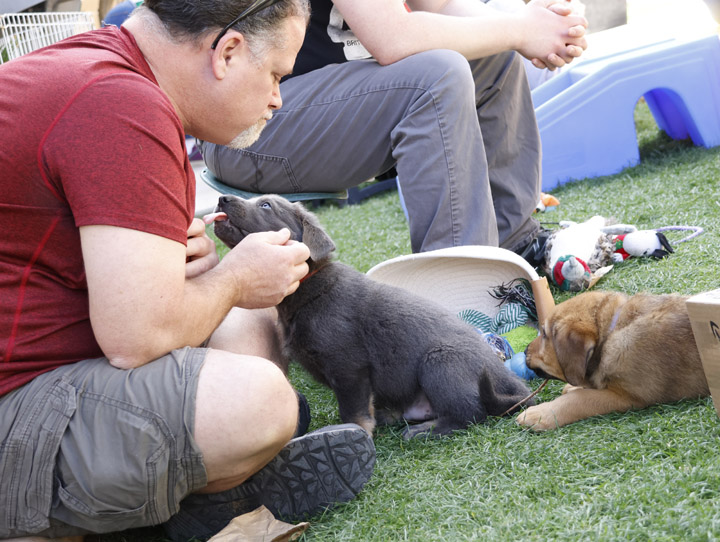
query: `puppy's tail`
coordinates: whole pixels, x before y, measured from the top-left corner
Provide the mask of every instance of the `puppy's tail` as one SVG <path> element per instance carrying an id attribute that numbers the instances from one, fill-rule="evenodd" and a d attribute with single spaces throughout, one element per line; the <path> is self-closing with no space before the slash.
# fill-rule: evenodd
<path id="1" fill-rule="evenodd" d="M 531 406 L 535 404 L 534 396 L 539 390 L 533 393 L 521 379 L 502 366 L 494 366 L 487 371 L 492 374 L 481 380 L 480 389 L 481 396 L 487 412 L 490 415 L 500 417 L 517 412 L 523 406 Z"/>

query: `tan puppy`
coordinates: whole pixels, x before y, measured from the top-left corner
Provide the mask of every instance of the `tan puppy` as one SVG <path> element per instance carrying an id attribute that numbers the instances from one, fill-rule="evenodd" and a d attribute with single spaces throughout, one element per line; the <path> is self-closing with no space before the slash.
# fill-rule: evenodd
<path id="1" fill-rule="evenodd" d="M 540 376 L 569 382 L 561 396 L 551 401 L 530 407 L 518 416 L 517 423 L 538 431 L 552 429 L 596 415 L 642 408 L 650 405 L 709 395 L 709 391 L 683 297 L 675 295 L 654 295 L 638 294 L 631 297 L 621 293 L 597 291 L 580 294 L 554 307 L 543 324 L 540 335 L 526 349 L 526 364 Z"/>

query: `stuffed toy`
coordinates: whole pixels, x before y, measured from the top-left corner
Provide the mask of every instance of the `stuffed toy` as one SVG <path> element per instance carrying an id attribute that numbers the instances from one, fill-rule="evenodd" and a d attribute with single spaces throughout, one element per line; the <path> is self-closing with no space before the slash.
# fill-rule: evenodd
<path id="1" fill-rule="evenodd" d="M 614 240 L 615 246 L 615 251 L 612 258 L 615 263 L 620 263 L 631 256 L 636 257 L 647 257 L 662 258 L 667 256 L 674 251 L 664 234 L 659 231 L 653 230 L 641 230 L 616 236 Z"/>
<path id="2" fill-rule="evenodd" d="M 566 221 L 560 223 L 561 228 L 550 235 L 545 248 L 545 262 L 543 270 L 561 290 L 577 292 L 589 288 L 591 284 L 611 268 L 613 255 L 615 251 L 615 236 L 636 231 L 634 226 L 622 224 L 609 224 L 607 219 L 601 216 L 595 216 L 582 223 Z"/>
<path id="3" fill-rule="evenodd" d="M 589 288 L 611 269 L 614 263 L 620 263 L 631 257 L 646 257 L 663 258 L 674 252 L 667 238 L 662 232 L 672 230 L 692 230 L 692 234 L 680 240 L 676 244 L 685 242 L 704 232 L 702 227 L 690 226 L 668 226 L 650 230 L 638 230 L 635 226 L 624 224 L 615 224 L 601 216 L 595 216 L 585 222 L 577 223 L 569 221 L 561 222 L 561 228 L 551 234 L 545 247 L 545 262 L 543 270 L 560 289 L 575 292 Z"/>
<path id="4" fill-rule="evenodd" d="M 535 210 L 536 213 L 541 212 L 549 212 L 555 210 L 560 203 L 558 199 L 554 196 L 550 194 L 543 193 L 541 192 L 539 200 Z"/>
<path id="5" fill-rule="evenodd" d="M 663 258 L 674 252 L 673 248 L 667 238 L 662 232 L 669 231 L 692 231 L 693 233 L 679 240 L 675 241 L 675 244 L 681 244 L 703 233 L 704 228 L 696 226 L 667 226 L 651 230 L 641 230 L 622 235 L 615 236 L 615 252 L 613 256 L 613 262 L 620 263 L 631 257 L 646 257 Z"/>

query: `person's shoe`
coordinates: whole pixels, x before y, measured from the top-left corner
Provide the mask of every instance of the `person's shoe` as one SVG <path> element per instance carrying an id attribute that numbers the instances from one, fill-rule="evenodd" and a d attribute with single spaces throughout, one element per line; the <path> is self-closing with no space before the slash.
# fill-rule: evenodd
<path id="1" fill-rule="evenodd" d="M 543 228 L 541 228 L 529 243 L 516 252 L 523 258 L 534 268 L 539 268 L 544 265 L 547 241 L 553 232 L 554 231 Z"/>
<path id="2" fill-rule="evenodd" d="M 301 521 L 329 507 L 352 500 L 361 490 L 372 474 L 375 462 L 375 447 L 371 436 L 357 424 L 340 424 L 322 428 L 290 441 L 270 463 L 251 478 L 250 482 L 258 485 L 262 503 L 278 518 L 291 522 Z"/>
<path id="3" fill-rule="evenodd" d="M 327 508 L 353 499 L 369 479 L 375 465 L 375 449 L 371 436 L 356 424 L 344 424 L 325 427 L 291 440 L 270 463 L 241 485 L 221 493 L 188 495 L 180 504 L 180 511 L 163 524 L 167 537 L 174 542 L 185 542 L 191 539 L 206 540 L 221 530 L 234 518 L 264 505 L 279 519 L 290 522 L 301 521 Z"/>
<path id="4" fill-rule="evenodd" d="M 207 540 L 226 527 L 231 520 L 240 515 L 251 512 L 261 505 L 260 498 L 256 488 L 245 484 L 220 493 L 206 494 L 191 494 L 181 501 L 179 512 L 171 517 L 168 521 L 162 524 L 166 537 L 174 542 L 201 541 Z"/>

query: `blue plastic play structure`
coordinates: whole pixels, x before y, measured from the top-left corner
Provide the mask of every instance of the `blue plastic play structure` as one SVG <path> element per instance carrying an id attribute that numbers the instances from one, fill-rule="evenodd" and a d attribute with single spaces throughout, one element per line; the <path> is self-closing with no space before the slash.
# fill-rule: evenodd
<path id="1" fill-rule="evenodd" d="M 637 165 L 640 161 L 633 114 L 637 102 L 643 95 L 658 126 L 674 139 L 691 138 L 695 145 L 709 147 L 720 145 L 720 40 L 716 34 L 692 40 L 671 38 L 601 57 L 580 62 L 534 90 L 532 94 L 543 147 L 542 190 L 548 191 L 567 181 L 617 173 L 626 167 Z"/>

